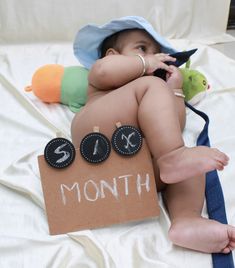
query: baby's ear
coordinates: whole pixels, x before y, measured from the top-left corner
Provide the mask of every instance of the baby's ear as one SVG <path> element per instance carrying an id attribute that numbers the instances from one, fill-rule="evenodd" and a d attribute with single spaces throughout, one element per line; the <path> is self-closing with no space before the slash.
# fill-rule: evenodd
<path id="1" fill-rule="evenodd" d="M 111 55 L 115 55 L 119 54 L 119 52 L 113 48 L 110 48 L 106 51 L 105 56 Z"/>

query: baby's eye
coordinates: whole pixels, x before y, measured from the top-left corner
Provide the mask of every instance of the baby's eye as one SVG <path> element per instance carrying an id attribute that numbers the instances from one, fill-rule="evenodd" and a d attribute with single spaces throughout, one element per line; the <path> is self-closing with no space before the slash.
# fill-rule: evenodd
<path id="1" fill-rule="evenodd" d="M 146 46 L 142 45 L 137 47 L 139 48 L 138 49 L 142 51 L 142 52 L 146 52 Z"/>

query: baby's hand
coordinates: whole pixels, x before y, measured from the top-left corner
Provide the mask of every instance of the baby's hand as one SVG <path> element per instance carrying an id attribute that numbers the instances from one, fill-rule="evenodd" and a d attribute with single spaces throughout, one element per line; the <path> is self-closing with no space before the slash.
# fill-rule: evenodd
<path id="1" fill-rule="evenodd" d="M 151 55 L 147 55 L 144 57 L 147 65 L 145 74 L 147 75 L 151 75 L 153 74 L 155 70 L 160 69 L 166 70 L 167 72 L 171 72 L 170 66 L 165 63 L 166 62 L 170 61 L 173 62 L 177 59 L 175 58 L 174 58 L 167 54 L 162 53 L 158 53 L 158 54 Z"/>
<path id="2" fill-rule="evenodd" d="M 166 82 L 171 89 L 182 89 L 183 79 L 183 77 L 180 71 L 176 66 L 170 65 L 169 67 L 169 71 L 167 73 L 166 78 Z"/>

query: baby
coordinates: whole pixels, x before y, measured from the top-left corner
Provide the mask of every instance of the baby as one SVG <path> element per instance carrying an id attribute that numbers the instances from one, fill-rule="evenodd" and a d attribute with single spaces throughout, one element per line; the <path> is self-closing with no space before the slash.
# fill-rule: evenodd
<path id="1" fill-rule="evenodd" d="M 81 63 L 90 70 L 88 78 L 89 82 L 88 89 L 88 99 L 84 108 L 73 119 L 71 130 L 73 143 L 77 148 L 83 137 L 92 131 L 94 126 L 99 126 L 100 130 L 110 139 L 116 128 L 116 122 L 120 122 L 124 125 L 131 125 L 140 129 L 144 135 L 152 156 L 157 187 L 158 191 L 162 191 L 164 200 L 171 220 L 171 226 L 169 232 L 169 237 L 174 244 L 187 248 L 207 253 L 218 252 L 227 253 L 235 248 L 235 230 L 233 226 L 227 225 L 202 217 L 201 213 L 204 202 L 205 188 L 205 173 L 214 169 L 221 170 L 228 164 L 228 157 L 217 149 L 201 146 L 189 148 L 184 145 L 182 134 L 185 123 L 185 113 L 184 96 L 182 90 L 182 75 L 176 66 L 167 66 L 166 61 L 176 61 L 168 54 L 175 52 L 167 41 L 160 36 L 147 21 L 140 17 L 129 16 L 114 20 L 103 26 L 88 25 L 79 31 L 74 46 L 76 55 Z M 166 82 L 152 74 L 158 69 L 164 69 L 167 73 Z"/>

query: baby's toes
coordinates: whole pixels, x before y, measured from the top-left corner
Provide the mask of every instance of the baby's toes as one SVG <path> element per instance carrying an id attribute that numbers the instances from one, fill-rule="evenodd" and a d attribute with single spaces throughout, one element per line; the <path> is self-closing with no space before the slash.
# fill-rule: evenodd
<path id="1" fill-rule="evenodd" d="M 228 247 L 227 247 L 223 249 L 222 252 L 223 254 L 227 254 L 230 253 L 231 249 Z"/>
<path id="2" fill-rule="evenodd" d="M 216 169 L 220 171 L 222 171 L 224 169 L 224 165 L 219 162 L 217 162 L 215 166 L 215 170 Z"/>
<path id="3" fill-rule="evenodd" d="M 224 166 L 228 164 L 229 158 L 226 154 L 222 152 L 217 149 L 213 149 L 215 154 L 215 159 L 223 164 Z"/>

